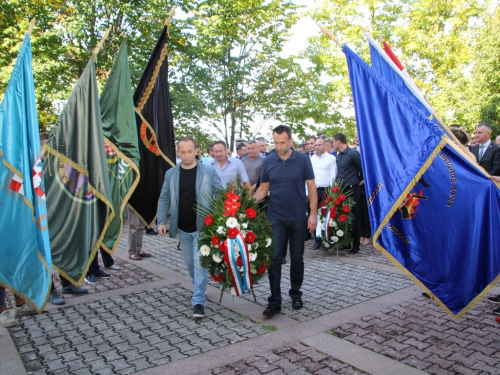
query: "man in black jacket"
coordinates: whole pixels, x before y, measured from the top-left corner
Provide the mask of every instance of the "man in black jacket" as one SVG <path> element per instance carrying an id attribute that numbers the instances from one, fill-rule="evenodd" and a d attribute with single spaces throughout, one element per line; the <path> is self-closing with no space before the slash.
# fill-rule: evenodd
<path id="1" fill-rule="evenodd" d="M 500 176 L 500 146 L 490 140 L 491 131 L 491 126 L 487 123 L 483 122 L 476 127 L 475 136 L 478 143 L 477 145 L 471 147 L 471 151 L 475 156 L 480 166 L 482 166 L 491 176 Z"/>

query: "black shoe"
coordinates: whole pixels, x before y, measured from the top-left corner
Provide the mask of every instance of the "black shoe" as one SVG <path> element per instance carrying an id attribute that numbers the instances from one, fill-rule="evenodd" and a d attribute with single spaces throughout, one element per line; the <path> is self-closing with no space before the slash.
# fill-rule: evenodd
<path id="1" fill-rule="evenodd" d="M 351 249 L 351 247 L 349 246 L 341 246 L 343 247 L 339 247 L 338 250 L 344 250 Z"/>
<path id="2" fill-rule="evenodd" d="M 351 254 L 355 254 L 359 252 L 360 248 L 359 250 L 359 246 L 353 246 L 349 253 Z"/>
<path id="3" fill-rule="evenodd" d="M 496 308 L 498 309 L 493 310 L 493 313 L 496 315 L 500 315 L 500 308 Z"/>
<path id="4" fill-rule="evenodd" d="M 150 229 L 146 229 L 145 231 L 147 235 L 152 235 L 154 236 L 159 234 L 152 228 L 148 228 Z"/>
<path id="5" fill-rule="evenodd" d="M 111 276 L 111 275 L 107 273 L 100 269 L 99 269 L 96 274 L 96 278 L 110 278 Z"/>
<path id="6" fill-rule="evenodd" d="M 292 304 L 293 310 L 299 310 L 303 307 L 303 303 L 301 297 L 296 297 L 292 298 Z"/>
<path id="7" fill-rule="evenodd" d="M 96 277 L 96 276 L 92 274 L 88 274 L 84 279 L 85 282 L 89 284 L 94 284 L 99 283 L 99 282 Z"/>
<path id="8" fill-rule="evenodd" d="M 321 248 L 321 241 L 316 240 L 315 244 L 314 244 L 312 249 L 317 250 Z"/>
<path id="9" fill-rule="evenodd" d="M 193 317 L 196 318 L 203 318 L 204 316 L 204 306 L 201 304 L 196 304 L 193 308 Z"/>
<path id="10" fill-rule="evenodd" d="M 63 285 L 62 290 L 62 294 L 87 294 L 88 292 L 88 290 L 84 288 L 74 286 L 73 284 L 69 284 L 71 285 L 64 287 Z"/>
<path id="11" fill-rule="evenodd" d="M 281 311 L 281 307 L 274 304 L 269 304 L 262 314 L 265 316 L 272 316 Z"/>
<path id="12" fill-rule="evenodd" d="M 287 263 L 286 258 L 283 258 L 282 261 L 282 265 L 286 264 Z"/>
<path id="13" fill-rule="evenodd" d="M 493 297 L 488 297 L 488 301 L 492 303 L 500 304 L 500 295 Z"/>

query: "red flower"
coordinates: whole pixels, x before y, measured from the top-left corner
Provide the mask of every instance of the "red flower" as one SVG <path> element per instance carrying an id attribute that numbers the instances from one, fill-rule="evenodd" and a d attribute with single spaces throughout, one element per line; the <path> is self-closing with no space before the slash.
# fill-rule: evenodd
<path id="1" fill-rule="evenodd" d="M 229 238 L 233 239 L 238 235 L 239 231 L 237 228 L 229 228 L 227 232 Z"/>
<path id="2" fill-rule="evenodd" d="M 348 206 L 344 205 L 342 206 L 342 210 L 344 213 L 348 213 L 350 210 Z"/>
<path id="3" fill-rule="evenodd" d="M 338 198 L 340 201 L 344 201 L 346 198 L 347 197 L 343 194 L 339 194 Z"/>
<path id="4" fill-rule="evenodd" d="M 236 261 L 236 265 L 239 266 L 243 266 L 243 262 L 241 256 L 239 256 Z"/>
<path id="5" fill-rule="evenodd" d="M 254 233 L 252 232 L 247 232 L 246 237 L 246 241 L 249 243 L 253 243 L 255 241 L 256 237 Z"/>
<path id="6" fill-rule="evenodd" d="M 220 244 L 220 249 L 223 253 L 227 254 L 228 249 L 227 246 L 227 242 L 225 241 Z"/>
<path id="7" fill-rule="evenodd" d="M 229 200 L 238 201 L 240 197 L 240 196 L 234 193 L 230 193 L 226 192 L 226 196 Z"/>
<path id="8" fill-rule="evenodd" d="M 337 186 L 334 187 L 330 190 L 333 192 L 337 192 L 339 189 L 339 187 Z"/>
<path id="9" fill-rule="evenodd" d="M 227 264 L 229 264 L 229 258 L 227 254 L 226 253 L 223 257 L 224 262 Z"/>
<path id="10" fill-rule="evenodd" d="M 327 214 L 327 210 L 328 209 L 325 208 L 321 209 L 321 213 L 322 215 L 326 215 Z"/>
<path id="11" fill-rule="evenodd" d="M 335 205 L 337 206 L 341 204 L 341 200 L 340 199 L 336 199 L 334 202 Z"/>
<path id="12" fill-rule="evenodd" d="M 215 246 L 220 245 L 221 242 L 219 237 L 215 235 L 212 238 L 212 244 Z"/>
<path id="13" fill-rule="evenodd" d="M 336 214 L 335 209 L 331 209 L 330 212 L 331 218 L 335 219 L 336 217 L 337 219 L 337 212 Z"/>
<path id="14" fill-rule="evenodd" d="M 223 275 L 222 273 L 218 276 L 217 276 L 214 274 L 212 274 L 212 276 L 213 280 L 217 282 L 221 282 L 223 279 Z"/>
<path id="15" fill-rule="evenodd" d="M 341 222 L 345 222 L 347 220 L 347 216 L 344 214 L 343 214 L 339 216 L 339 221 Z"/>
<path id="16" fill-rule="evenodd" d="M 205 221 L 204 220 L 205 225 L 209 226 L 213 224 L 214 220 L 213 216 L 210 214 L 206 216 Z"/>
<path id="17" fill-rule="evenodd" d="M 258 273 L 259 275 L 265 272 L 266 270 L 266 265 L 264 264 L 262 264 L 257 271 L 257 275 Z"/>
<path id="18" fill-rule="evenodd" d="M 245 213 L 248 218 L 253 219 L 257 216 L 257 214 L 256 210 L 252 208 L 249 208 L 245 210 Z"/>
<path id="19" fill-rule="evenodd" d="M 330 197 L 329 195 L 326 199 L 326 202 L 329 203 L 332 199 L 331 195 Z"/>

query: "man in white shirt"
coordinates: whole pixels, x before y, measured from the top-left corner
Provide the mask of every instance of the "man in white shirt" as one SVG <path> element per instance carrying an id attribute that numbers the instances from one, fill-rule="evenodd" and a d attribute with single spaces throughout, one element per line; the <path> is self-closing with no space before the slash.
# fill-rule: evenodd
<path id="1" fill-rule="evenodd" d="M 327 152 L 324 138 L 317 138 L 315 141 L 315 147 L 316 153 L 311 157 L 311 161 L 315 177 L 315 183 L 317 188 L 318 204 L 321 202 L 326 188 L 328 188 L 336 178 L 337 174 L 337 165 L 335 156 L 334 156 Z M 317 237 L 313 249 L 319 249 L 321 246 L 321 239 Z"/>

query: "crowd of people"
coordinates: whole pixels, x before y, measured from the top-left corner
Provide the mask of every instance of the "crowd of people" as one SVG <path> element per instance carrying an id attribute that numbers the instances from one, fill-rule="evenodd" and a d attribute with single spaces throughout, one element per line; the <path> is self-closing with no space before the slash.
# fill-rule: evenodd
<path id="1" fill-rule="evenodd" d="M 361 149 L 356 132 L 355 143 L 351 148 L 344 134 L 338 133 L 329 139 L 322 135 L 308 137 L 304 143 L 295 145 L 290 127 L 280 125 L 273 129 L 273 146 L 268 150 L 265 139 L 238 140 L 235 157 L 225 141 L 218 141 L 208 147 L 206 157 L 201 157 L 201 149 L 193 138 L 184 137 L 177 141 L 177 166 L 167 171 L 158 204 L 157 231 L 152 230 L 149 234 L 165 236 L 168 232 L 170 237 L 179 239 L 180 249 L 193 283 L 193 295 L 191 301 L 194 318 L 204 318 L 204 306 L 208 272 L 199 265 L 198 234 L 204 223 L 204 217 L 195 209 L 199 203 L 209 208 L 207 197 L 216 197 L 217 191 L 237 180 L 261 205 L 271 222 L 275 246 L 273 263 L 269 268 L 270 295 L 263 315 L 272 316 L 281 310 L 282 301 L 281 286 L 281 271 L 288 250 L 290 259 L 290 295 L 293 310 L 301 309 L 303 305 L 301 288 L 304 276 L 304 242 L 310 239 L 314 240 L 313 249 L 321 248 L 321 239 L 316 236 L 318 206 L 327 187 L 336 182 L 342 185 L 354 200 L 354 228 L 350 252 L 356 255 L 360 250 L 360 246 L 369 244 L 371 236 L 361 159 Z M 493 181 L 500 182 L 500 134 L 494 143 L 491 139 L 492 128 L 488 123 L 479 123 L 473 137 L 464 127 L 454 124 L 449 128 L 462 145 L 464 151 L 484 169 Z M 143 225 L 134 211 L 128 208 L 129 242 L 129 259 L 139 260 L 152 255 L 142 251 Z M 0 286 L 0 324 L 8 327 L 17 323 L 15 317 L 37 313 L 34 309 L 22 299 L 15 295 L 15 307 L 11 311 L 7 309 L 5 301 L 5 289 Z M 99 267 L 96 253 L 84 281 L 92 285 L 111 276 Z M 75 286 L 61 276 L 62 294 L 86 294 L 88 289 Z M 100 251 L 106 270 L 119 270 L 120 266 L 116 265 L 108 253 Z M 49 302 L 56 305 L 64 305 L 64 300 L 57 292 L 52 282 Z M 490 302 L 500 304 L 500 295 L 487 298 Z M 47 133 L 40 133 L 42 148 L 48 137 Z M 170 211 L 170 224 L 167 231 L 167 216 Z M 500 316 L 500 307 L 493 312 Z"/>

